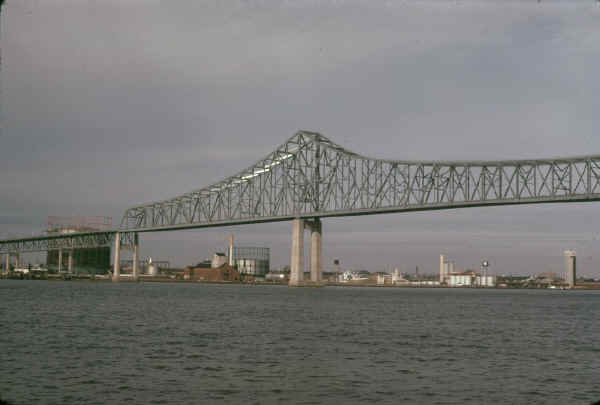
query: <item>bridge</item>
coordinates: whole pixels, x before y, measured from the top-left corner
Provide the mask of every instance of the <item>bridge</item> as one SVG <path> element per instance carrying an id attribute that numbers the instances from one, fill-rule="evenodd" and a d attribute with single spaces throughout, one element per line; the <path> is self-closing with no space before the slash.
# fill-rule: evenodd
<path id="1" fill-rule="evenodd" d="M 293 220 L 290 285 L 303 285 L 304 229 L 311 231 L 311 283 L 320 283 L 322 270 L 322 218 L 331 217 L 519 204 L 596 201 L 600 199 L 600 155 L 561 158 L 487 161 L 417 161 L 374 159 L 349 151 L 317 132 L 299 131 L 266 157 L 244 170 L 217 183 L 167 200 L 139 205 L 127 209 L 117 229 L 96 233 L 45 236 L 0 241 L 0 254 L 15 255 L 27 251 L 68 248 L 74 246 L 95 247 L 113 243 L 115 247 L 115 279 L 119 276 L 118 258 L 121 246 L 134 250 L 134 279 L 137 275 L 138 233 Z"/>

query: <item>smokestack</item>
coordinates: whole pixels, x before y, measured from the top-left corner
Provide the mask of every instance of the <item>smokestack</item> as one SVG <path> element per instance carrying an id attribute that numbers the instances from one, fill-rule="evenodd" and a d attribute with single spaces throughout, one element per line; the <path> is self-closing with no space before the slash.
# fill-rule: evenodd
<path id="1" fill-rule="evenodd" d="M 234 265 L 234 259 L 233 255 L 234 247 L 234 236 L 232 233 L 229 237 L 229 265 L 233 267 Z"/>
<path id="2" fill-rule="evenodd" d="M 445 264 L 447 263 L 445 255 L 440 255 L 440 283 L 442 283 L 444 282 L 447 275 L 446 272 L 446 268 Z"/>

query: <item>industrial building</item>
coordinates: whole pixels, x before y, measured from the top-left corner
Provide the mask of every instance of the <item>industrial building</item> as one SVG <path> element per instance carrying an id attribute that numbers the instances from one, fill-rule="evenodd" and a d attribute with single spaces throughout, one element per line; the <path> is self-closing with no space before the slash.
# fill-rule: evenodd
<path id="1" fill-rule="evenodd" d="M 259 275 L 264 275 L 268 273 L 270 269 L 270 249 L 263 247 L 233 247 L 232 252 L 233 267 L 236 267 L 241 274 L 252 275 L 254 276 Z"/>
<path id="2" fill-rule="evenodd" d="M 472 271 L 468 271 L 466 272 L 458 272 L 452 273 L 448 276 L 447 281 L 447 285 L 451 287 L 496 287 L 496 277 L 494 276 L 479 275 Z"/>
<path id="3" fill-rule="evenodd" d="M 171 269 L 170 261 L 160 260 L 153 260 L 150 256 L 148 259 L 139 259 L 139 266 L 140 274 L 148 276 L 158 276 L 161 269 Z M 133 260 L 129 259 L 130 260 L 121 260 L 121 269 L 125 270 L 133 268 Z"/>
<path id="4" fill-rule="evenodd" d="M 409 282 L 400 271 L 398 268 L 395 268 L 392 274 L 392 284 L 396 285 L 397 284 L 408 284 Z"/>
<path id="5" fill-rule="evenodd" d="M 48 269 L 61 272 L 65 271 L 69 273 L 78 272 L 93 274 L 104 274 L 111 268 L 111 252 L 110 247 L 87 248 L 49 250 L 47 253 L 46 265 Z M 80 232 L 89 232 L 106 230 L 112 227 L 112 217 L 64 217 L 48 216 L 47 235 L 56 235 Z"/>
<path id="6" fill-rule="evenodd" d="M 213 255 L 213 257 L 211 263 L 211 267 L 214 268 L 218 268 L 222 266 L 224 264 L 228 264 L 228 259 L 227 257 L 224 253 L 218 252 Z"/>
<path id="7" fill-rule="evenodd" d="M 444 254 L 440 255 L 440 278 L 439 280 L 440 284 L 448 283 L 450 273 L 455 273 L 455 262 L 453 261 L 448 261 L 447 257 Z"/>
<path id="8" fill-rule="evenodd" d="M 186 267 L 184 270 L 184 280 L 202 281 L 225 282 L 233 282 L 240 281 L 240 272 L 226 263 L 217 268 L 195 267 Z"/>

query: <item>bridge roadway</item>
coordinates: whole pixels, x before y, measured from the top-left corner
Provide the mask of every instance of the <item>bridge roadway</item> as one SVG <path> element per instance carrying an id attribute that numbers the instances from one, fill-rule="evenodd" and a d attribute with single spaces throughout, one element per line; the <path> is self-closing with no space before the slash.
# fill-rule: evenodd
<path id="1" fill-rule="evenodd" d="M 114 275 L 118 280 L 120 249 L 125 247 L 134 250 L 134 277 L 137 276 L 139 233 L 293 220 L 290 285 L 317 284 L 321 282 L 322 264 L 322 217 L 333 217 L 504 205 L 600 201 L 600 155 L 561 158 L 493 161 L 407 161 L 369 158 L 347 150 L 316 132 L 299 131 L 266 157 L 244 170 L 217 183 L 167 200 L 134 206 L 126 210 L 119 228 L 107 231 L 77 234 L 52 235 L 0 241 L 0 254 L 17 256 L 23 252 L 114 245 L 115 268 Z M 311 282 L 303 280 L 304 229 L 311 231 Z"/>

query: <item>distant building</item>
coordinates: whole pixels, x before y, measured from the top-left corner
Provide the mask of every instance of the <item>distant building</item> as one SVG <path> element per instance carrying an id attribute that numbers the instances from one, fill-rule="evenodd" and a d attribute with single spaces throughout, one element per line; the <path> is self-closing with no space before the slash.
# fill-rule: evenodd
<path id="1" fill-rule="evenodd" d="M 569 287 L 572 288 L 576 285 L 576 252 L 573 250 L 568 250 L 564 252 L 566 264 L 566 280 Z"/>
<path id="2" fill-rule="evenodd" d="M 224 264 L 228 263 L 228 258 L 224 253 L 218 252 L 213 255 L 213 257 L 211 263 L 211 267 L 214 268 L 218 268 L 222 266 Z"/>
<path id="3" fill-rule="evenodd" d="M 218 282 L 229 281 L 229 282 L 240 281 L 240 273 L 234 268 L 226 263 L 217 268 L 195 267 L 186 267 L 184 270 L 184 279 L 196 281 L 214 281 Z"/>
<path id="4" fill-rule="evenodd" d="M 393 271 L 392 276 L 392 284 L 407 284 L 409 281 L 406 279 L 405 279 L 403 274 L 397 268 Z"/>
<path id="5" fill-rule="evenodd" d="M 476 273 L 472 271 L 467 271 L 465 272 L 456 272 L 449 275 L 447 284 L 452 287 L 496 287 L 496 276 L 483 276 Z"/>
<path id="6" fill-rule="evenodd" d="M 392 275 L 387 273 L 382 272 L 378 272 L 377 275 L 377 285 L 392 285 Z"/>
<path id="7" fill-rule="evenodd" d="M 496 277 L 491 275 L 487 276 L 477 275 L 475 279 L 475 284 L 476 286 L 487 287 L 495 287 L 497 282 Z"/>
<path id="8" fill-rule="evenodd" d="M 270 249 L 262 247 L 233 247 L 232 249 L 233 255 L 233 262 L 235 266 L 241 274 L 252 275 L 264 275 L 270 271 Z"/>
<path id="9" fill-rule="evenodd" d="M 449 275 L 448 280 L 448 285 L 453 287 L 464 286 L 470 286 L 474 285 L 475 274 L 472 272 L 463 272 L 461 273 L 453 273 Z"/>
<path id="10" fill-rule="evenodd" d="M 71 263 L 71 270 L 81 271 L 92 274 L 105 274 L 111 267 L 111 248 L 107 246 L 105 247 L 88 248 L 64 249 L 47 250 L 46 265 L 48 269 L 65 271 L 69 271 L 69 261 L 68 257 L 72 254 Z M 102 231 L 112 228 L 112 217 L 62 217 L 48 216 L 47 235 L 59 235 L 81 232 Z"/>
<path id="11" fill-rule="evenodd" d="M 340 282 L 362 282 L 360 283 L 368 282 L 370 279 L 371 273 L 363 270 L 357 271 L 345 270 L 340 276 Z"/>
<path id="12" fill-rule="evenodd" d="M 442 254 L 441 256 L 440 254 L 440 280 L 439 278 L 440 283 L 444 283 L 446 281 L 447 275 L 447 261 L 446 256 Z"/>
<path id="13" fill-rule="evenodd" d="M 440 255 L 440 278 L 439 280 L 440 284 L 449 282 L 448 281 L 449 276 L 451 273 L 455 273 L 455 262 L 453 261 L 448 261 L 448 258 L 444 255 Z"/>

